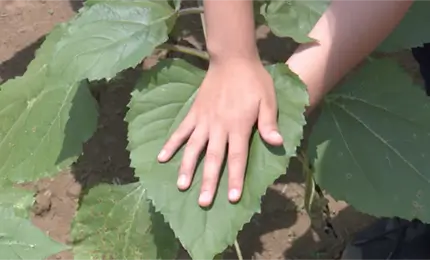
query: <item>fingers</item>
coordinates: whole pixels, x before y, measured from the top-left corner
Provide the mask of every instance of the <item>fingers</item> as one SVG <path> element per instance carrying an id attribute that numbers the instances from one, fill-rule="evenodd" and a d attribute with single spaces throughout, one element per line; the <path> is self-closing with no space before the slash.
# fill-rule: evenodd
<path id="1" fill-rule="evenodd" d="M 205 158 L 204 165 L 202 184 L 201 189 L 199 200 L 199 205 L 203 207 L 207 207 L 211 204 L 218 184 L 218 180 L 222 163 L 223 163 L 226 145 L 227 140 L 227 136 L 226 132 L 220 129 L 221 130 L 215 130 L 211 133 L 209 137 L 209 141 Z"/>
<path id="2" fill-rule="evenodd" d="M 159 162 L 167 162 L 179 148 L 188 138 L 190 136 L 194 129 L 195 125 L 194 121 L 190 115 L 188 115 L 182 122 L 177 129 L 170 137 L 160 152 L 157 158 Z"/>
<path id="3" fill-rule="evenodd" d="M 182 190 L 188 189 L 191 183 L 199 156 L 204 148 L 207 142 L 208 136 L 208 132 L 206 128 L 202 127 L 197 127 L 189 139 L 186 146 L 183 157 L 181 165 L 179 171 L 179 175 L 177 183 L 178 188 Z"/>
<path id="4" fill-rule="evenodd" d="M 236 132 L 229 135 L 228 167 L 229 179 L 229 191 L 228 195 L 229 201 L 233 203 L 238 202 L 242 194 L 244 178 L 246 169 L 248 153 L 249 145 L 249 140 L 251 132 L 251 127 L 245 129 L 249 130 L 246 132 Z"/>
<path id="5" fill-rule="evenodd" d="M 259 113 L 258 118 L 258 129 L 263 139 L 268 143 L 275 146 L 282 145 L 283 139 L 279 132 L 277 122 L 277 106 L 275 97 L 270 99 L 263 99 L 260 103 Z"/>

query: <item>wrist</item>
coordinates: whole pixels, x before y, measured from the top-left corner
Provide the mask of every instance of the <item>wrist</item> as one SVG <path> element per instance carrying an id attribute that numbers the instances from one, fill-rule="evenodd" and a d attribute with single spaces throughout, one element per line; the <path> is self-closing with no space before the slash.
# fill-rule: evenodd
<path id="1" fill-rule="evenodd" d="M 211 44 L 209 40 L 207 44 L 207 49 L 211 63 L 222 63 L 232 61 L 242 61 L 253 62 L 257 61 L 260 62 L 260 59 L 257 46 L 254 44 L 248 46 L 244 45 L 240 46 L 234 46 L 227 44 L 212 43 Z"/>

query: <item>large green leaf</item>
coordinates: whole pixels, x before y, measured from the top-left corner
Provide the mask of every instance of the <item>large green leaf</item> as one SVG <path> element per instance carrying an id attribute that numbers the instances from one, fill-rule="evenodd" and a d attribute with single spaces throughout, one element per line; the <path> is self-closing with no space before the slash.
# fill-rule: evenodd
<path id="1" fill-rule="evenodd" d="M 308 34 L 326 9 L 330 1 L 326 0 L 278 0 L 274 1 L 266 1 L 266 3 L 261 6 L 260 11 L 273 33 L 279 37 L 290 37 L 299 43 L 312 41 L 312 39 L 308 37 Z"/>
<path id="2" fill-rule="evenodd" d="M 430 42 L 430 31 L 428 30 L 428 26 L 430 23 L 430 2 L 426 1 L 415 1 L 401 22 L 397 27 L 384 41 L 377 49 L 379 51 L 389 52 L 421 46 L 425 43 Z"/>
<path id="3" fill-rule="evenodd" d="M 9 186 L 0 187 L 0 208 L 9 208 L 14 209 L 17 216 L 24 217 L 28 217 L 28 213 L 34 202 L 34 192 Z"/>
<path id="4" fill-rule="evenodd" d="M 72 235 L 75 242 L 74 249 L 75 259 L 174 259 L 177 253 L 178 244 L 172 231 L 164 221 L 160 213 L 154 213 L 152 208 L 146 198 L 145 191 L 140 183 L 135 183 L 121 186 L 103 184 L 91 189 L 88 194 L 84 197 L 72 228 Z"/>
<path id="5" fill-rule="evenodd" d="M 37 73 L 46 68 L 51 60 L 53 55 L 53 52 L 57 43 L 63 36 L 66 30 L 67 24 L 61 23 L 56 25 L 52 31 L 46 36 L 44 41 L 42 45 L 36 52 L 36 59 L 31 61 L 27 68 L 26 74 Z"/>
<path id="6" fill-rule="evenodd" d="M 268 70 L 274 78 L 280 110 L 279 123 L 285 142 L 283 147 L 276 148 L 267 146 L 262 140 L 257 131 L 253 133 L 243 195 L 241 201 L 236 204 L 229 203 L 227 196 L 227 171 L 224 167 L 216 199 L 210 209 L 204 209 L 198 206 L 198 198 L 201 182 L 203 165 L 199 163 L 193 183 L 188 191 L 182 193 L 176 186 L 177 171 L 182 157 L 183 149 L 167 164 L 159 164 L 156 160 L 157 155 L 166 140 L 188 112 L 196 92 L 204 76 L 204 72 L 181 60 L 164 60 L 142 78 L 141 83 L 133 93 L 126 119 L 129 123 L 128 134 L 131 164 L 135 169 L 156 209 L 162 213 L 183 245 L 194 259 L 210 259 L 234 242 L 238 232 L 254 213 L 260 211 L 260 200 L 269 185 L 286 170 L 290 157 L 294 156 L 301 139 L 305 120 L 303 114 L 308 98 L 305 87 L 298 78 L 283 63 L 268 67 Z"/>
<path id="7" fill-rule="evenodd" d="M 48 176 L 69 165 L 81 154 L 83 142 L 89 139 L 95 130 L 97 121 L 97 107 L 86 85 L 74 83 L 70 84 L 63 82 L 61 78 L 52 78 L 46 77 L 46 68 L 36 72 L 26 74 L 22 77 L 8 81 L 1 86 L 0 97 L 0 183 L 9 181 L 16 182 L 34 181 L 42 177 Z"/>
<path id="8" fill-rule="evenodd" d="M 80 11 L 79 15 L 73 20 L 69 22 L 66 31 L 59 42 L 55 45 L 54 54 L 49 64 L 50 75 L 61 75 L 65 81 L 78 81 L 83 79 L 96 80 L 104 78 L 111 79 L 119 72 L 130 67 L 134 67 L 145 57 L 151 54 L 155 47 L 167 41 L 172 21 L 175 17 L 175 13 L 165 0 L 149 1 L 145 0 L 125 1 L 96 1 L 92 0 Z"/>
<path id="9" fill-rule="evenodd" d="M 317 147 L 317 157 L 315 161 L 316 181 L 331 193 L 335 198 L 346 201 L 358 209 L 376 216 L 396 216 L 410 219 L 417 217 L 430 222 L 430 169 L 429 165 L 430 151 L 430 100 L 418 86 L 413 85 L 411 78 L 394 62 L 387 60 L 377 60 L 366 65 L 325 99 L 322 114 L 313 130 L 310 141 L 310 147 Z"/>
<path id="10" fill-rule="evenodd" d="M 10 207 L 4 207 L 0 204 L 0 222 L 2 223 L 0 226 L 0 259 L 44 259 L 49 256 L 69 248 L 66 246 L 56 242 L 51 239 L 36 227 L 32 224 L 30 220 L 15 215 L 14 209 Z"/>
<path id="11" fill-rule="evenodd" d="M 48 62 L 52 59 L 54 46 L 64 34 L 67 25 L 61 24 L 56 26 L 36 52 L 36 57 L 29 65 L 25 74 L 21 77 L 8 81 L 1 86 L 0 99 L 0 183 L 33 181 L 53 174 L 73 163 L 82 152 L 82 143 L 88 140 L 95 131 L 98 118 L 97 105 L 85 83 L 72 82 L 66 83 L 61 76 L 47 76 Z"/>

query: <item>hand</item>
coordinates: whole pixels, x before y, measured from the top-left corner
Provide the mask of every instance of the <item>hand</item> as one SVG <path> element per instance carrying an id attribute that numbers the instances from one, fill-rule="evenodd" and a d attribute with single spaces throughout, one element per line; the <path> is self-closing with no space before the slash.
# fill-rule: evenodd
<path id="1" fill-rule="evenodd" d="M 211 62 L 208 72 L 199 89 L 192 107 L 178 128 L 171 136 L 158 156 L 160 162 L 167 162 L 188 138 L 179 172 L 177 187 L 182 190 L 186 190 L 191 184 L 199 155 L 207 145 L 199 203 L 203 207 L 209 206 L 212 202 L 217 186 L 218 181 L 228 142 L 228 155 L 227 159 L 229 191 L 228 195 L 230 202 L 237 202 L 240 198 L 242 193 L 244 177 L 247 161 L 250 138 L 254 124 L 258 121 L 258 128 L 263 139 L 271 145 L 281 145 L 283 141 L 277 126 L 277 109 L 276 98 L 272 79 L 259 60 L 241 59 L 237 59 L 219 62 Z"/>

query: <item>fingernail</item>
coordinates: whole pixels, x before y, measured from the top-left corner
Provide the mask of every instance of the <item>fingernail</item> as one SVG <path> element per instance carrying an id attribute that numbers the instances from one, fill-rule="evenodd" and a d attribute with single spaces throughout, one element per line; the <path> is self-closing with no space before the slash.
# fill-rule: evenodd
<path id="1" fill-rule="evenodd" d="M 177 184 L 178 187 L 181 188 L 185 188 L 186 182 L 186 176 L 183 174 L 181 174 L 178 179 Z"/>
<path id="2" fill-rule="evenodd" d="M 233 201 L 237 201 L 239 199 L 240 195 L 239 190 L 237 189 L 231 189 L 229 192 L 229 200 Z"/>
<path id="3" fill-rule="evenodd" d="M 199 200 L 199 204 L 203 204 L 205 205 L 209 204 L 209 203 L 211 199 L 211 197 L 209 191 L 203 191 L 200 195 Z"/>
<path id="4" fill-rule="evenodd" d="M 276 131 L 272 131 L 270 134 L 270 137 L 274 139 L 282 140 L 282 136 Z"/>
<path id="5" fill-rule="evenodd" d="M 160 153 L 159 153 L 157 158 L 159 159 L 157 160 L 164 160 L 165 154 L 166 156 L 166 151 L 165 150 L 161 150 Z"/>

